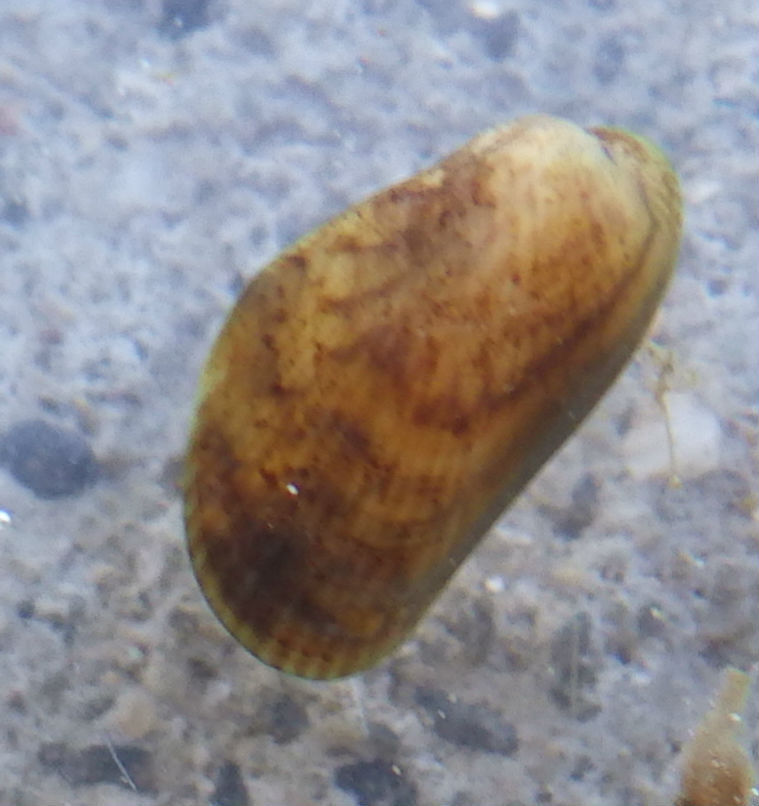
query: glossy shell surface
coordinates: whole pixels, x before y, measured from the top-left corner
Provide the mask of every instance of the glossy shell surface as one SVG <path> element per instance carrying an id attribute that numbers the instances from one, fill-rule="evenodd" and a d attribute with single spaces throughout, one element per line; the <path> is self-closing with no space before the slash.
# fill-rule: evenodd
<path id="1" fill-rule="evenodd" d="M 358 204 L 295 243 L 250 281 L 223 327 L 204 370 L 186 464 L 186 529 L 195 574 L 212 608 L 233 635 L 263 662 L 292 673 L 325 680 L 370 668 L 402 641 L 496 518 L 597 402 L 640 342 L 672 273 L 680 243 L 681 205 L 677 179 L 661 153 L 649 142 L 618 129 L 584 129 L 553 117 L 535 116 L 486 132 L 429 169 Z"/>

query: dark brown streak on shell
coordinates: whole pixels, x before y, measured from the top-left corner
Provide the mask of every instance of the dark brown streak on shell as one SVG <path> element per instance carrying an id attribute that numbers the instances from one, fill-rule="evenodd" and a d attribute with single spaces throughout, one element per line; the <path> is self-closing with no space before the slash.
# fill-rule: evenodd
<path id="1" fill-rule="evenodd" d="M 205 573 L 212 573 L 222 598 L 236 618 L 250 625 L 261 634 L 268 634 L 285 613 L 295 611 L 318 630 L 333 621 L 308 598 L 304 582 L 310 580 L 313 573 L 308 560 L 315 542 L 310 535 L 293 527 L 292 515 L 300 503 L 296 498 L 284 496 L 277 478 L 266 478 L 266 484 L 271 493 L 267 501 L 262 498 L 253 500 L 237 487 L 232 471 L 237 464 L 229 458 L 234 456 L 234 450 L 217 431 L 207 429 L 197 435 L 196 454 L 202 455 L 206 466 L 213 467 L 218 476 L 214 488 L 223 491 L 224 524 L 209 524 L 206 534 L 198 535 L 190 528 L 190 548 L 194 552 L 196 538 L 202 538 L 205 555 L 203 566 L 197 569 L 200 581 Z M 202 480 L 206 485 L 214 483 L 206 473 Z M 234 631 L 235 624 L 227 624 L 228 629 Z M 204 502 L 200 501 L 193 505 L 196 509 Z"/>

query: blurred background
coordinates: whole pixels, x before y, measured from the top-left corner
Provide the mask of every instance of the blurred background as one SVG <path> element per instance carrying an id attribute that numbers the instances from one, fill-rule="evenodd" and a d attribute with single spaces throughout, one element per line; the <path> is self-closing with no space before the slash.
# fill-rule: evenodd
<path id="1" fill-rule="evenodd" d="M 0 802 L 14 806 L 156 804 L 394 806 L 664 804 L 677 789 L 677 754 L 707 706 L 725 666 L 753 671 L 747 748 L 756 760 L 759 561 L 757 478 L 759 272 L 758 172 L 759 11 L 749 0 L 530 2 L 526 0 L 108 0 L 2 0 L 0 21 Z M 207 350 L 244 282 L 292 240 L 363 196 L 429 165 L 483 129 L 531 111 L 565 116 L 582 125 L 617 124 L 651 138 L 671 157 L 684 185 L 686 223 L 680 266 L 649 342 L 583 428 L 550 463 L 462 569 L 407 645 L 376 669 L 348 683 L 314 684 L 281 675 L 257 662 L 229 637 L 206 606 L 186 558 L 177 481 L 198 377 Z"/>

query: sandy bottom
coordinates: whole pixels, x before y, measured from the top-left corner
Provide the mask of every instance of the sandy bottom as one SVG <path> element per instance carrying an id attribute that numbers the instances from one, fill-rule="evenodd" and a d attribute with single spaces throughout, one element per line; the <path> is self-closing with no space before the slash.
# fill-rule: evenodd
<path id="1" fill-rule="evenodd" d="M 0 802 L 17 806 L 157 804 L 397 806 L 666 805 L 677 787 L 677 755 L 730 664 L 754 674 L 747 715 L 749 753 L 756 757 L 759 564 L 757 489 L 759 234 L 756 211 L 758 62 L 757 11 L 748 0 L 680 4 L 591 0 L 586 3 L 276 0 L 4 1 L 0 7 L 0 774 Z M 551 462 L 467 563 L 406 646 L 377 669 L 348 683 L 314 684 L 280 675 L 254 660 L 227 635 L 205 605 L 187 560 L 176 481 L 203 357 L 244 281 L 294 238 L 349 203 L 428 164 L 490 125 L 533 111 L 628 127 L 663 145 L 681 174 L 688 209 L 680 269 L 648 345 L 577 435 Z"/>

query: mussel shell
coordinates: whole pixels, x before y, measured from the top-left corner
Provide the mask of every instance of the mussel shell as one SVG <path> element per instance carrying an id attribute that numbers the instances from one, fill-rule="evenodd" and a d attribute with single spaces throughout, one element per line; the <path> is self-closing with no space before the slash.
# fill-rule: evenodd
<path id="1" fill-rule="evenodd" d="M 681 205 L 677 179 L 665 158 L 647 141 L 615 128 L 584 129 L 562 120 L 536 115 L 484 133 L 433 167 L 354 206 L 294 244 L 249 282 L 221 331 L 203 373 L 186 464 L 186 529 L 195 574 L 213 610 L 241 644 L 269 665 L 307 678 L 335 678 L 369 668 L 402 641 L 496 518 L 598 401 L 640 342 L 673 271 L 680 241 Z"/>

